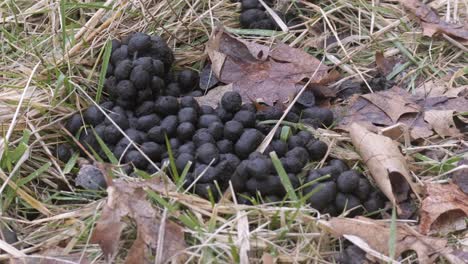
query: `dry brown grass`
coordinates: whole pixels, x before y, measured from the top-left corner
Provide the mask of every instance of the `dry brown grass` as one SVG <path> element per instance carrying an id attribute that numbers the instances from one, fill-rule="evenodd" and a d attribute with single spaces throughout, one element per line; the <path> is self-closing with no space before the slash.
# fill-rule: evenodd
<path id="1" fill-rule="evenodd" d="M 87 243 L 103 201 L 104 194 L 81 191 L 73 186 L 73 176 L 77 169 L 64 173 L 65 166 L 54 157 L 53 150 L 56 144 L 67 139 L 59 124 L 71 114 L 87 107 L 96 93 L 100 62 L 99 55 L 106 41 L 137 31 L 162 35 L 175 51 L 178 67 L 191 67 L 200 71 L 205 60 L 204 45 L 217 25 L 223 25 L 228 31 L 244 38 L 264 43 L 283 41 L 295 47 L 305 49 L 339 69 L 344 78 L 331 86 L 337 86 L 347 79 L 368 80 L 374 71 L 374 55 L 377 50 L 401 60 L 403 65 L 394 80 L 402 87 L 412 91 L 425 82 L 442 80 L 452 87 L 467 85 L 467 47 L 452 39 L 423 37 L 418 23 L 395 1 L 326 0 L 305 2 L 307 30 L 293 30 L 288 33 L 254 32 L 247 30 L 238 30 L 238 5 L 225 0 L 110 0 L 96 4 L 106 8 L 98 8 L 86 0 L 38 1 L 16 0 L 0 2 L 1 40 L 0 79 L 0 122 L 2 129 L 0 140 L 0 155 L 21 145 L 21 137 L 26 129 L 32 132 L 23 156 L 14 162 L 12 167 L 0 166 L 1 184 L 7 183 L 7 187 L 2 189 L 2 209 L 1 222 L 6 223 L 16 231 L 19 241 L 13 244 L 16 250 L 0 245 L 6 252 L 0 253 L 0 260 L 27 255 L 34 260 L 48 256 L 47 250 L 60 248 L 59 255 L 80 254 L 100 264 L 104 259 L 98 246 Z M 231 203 L 212 205 L 207 201 L 190 194 L 170 193 L 165 199 L 181 205 L 180 210 L 169 214 L 170 218 L 177 219 L 182 215 L 191 215 L 195 224 L 191 226 L 183 223 L 191 247 L 187 250 L 193 262 L 233 263 L 242 258 L 246 248 L 250 248 L 248 257 L 251 263 L 261 262 L 266 253 L 282 263 L 329 263 L 332 255 L 339 250 L 340 244 L 316 226 L 316 220 L 325 217 L 304 205 L 279 207 L 275 205 L 235 206 Z M 468 143 L 464 140 L 430 138 L 420 146 L 409 146 L 403 150 L 408 154 L 414 176 L 422 181 L 443 180 L 446 162 L 465 154 Z M 358 157 L 352 148 L 348 138 L 330 131 L 321 130 L 315 132 L 334 146 L 330 154 L 356 162 Z M 439 0 L 431 4 L 443 18 L 449 11 L 451 20 L 466 21 L 467 1 Z M 436 149 L 443 155 L 440 163 L 416 160 L 413 155 L 425 149 Z M 135 235 L 130 228 L 122 238 L 123 249 Z M 322 49 L 322 42 L 335 36 L 339 40 Z M 454 234 L 451 238 L 452 244 L 462 243 Z M 117 256 L 120 261 L 125 255 L 124 248 Z M 440 171 L 426 169 L 434 164 Z M 455 12 L 454 3 L 459 3 Z"/>

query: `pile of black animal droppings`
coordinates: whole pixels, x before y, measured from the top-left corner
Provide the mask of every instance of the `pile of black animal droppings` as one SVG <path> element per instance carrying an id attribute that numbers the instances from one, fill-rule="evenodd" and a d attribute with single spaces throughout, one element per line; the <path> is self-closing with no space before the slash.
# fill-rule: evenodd
<path id="1" fill-rule="evenodd" d="M 242 28 L 251 29 L 257 29 L 278 30 L 279 28 L 277 24 L 265 9 L 263 5 L 257 0 L 241 0 L 241 8 L 240 23 Z M 284 14 L 278 11 L 275 11 L 281 19 L 285 22 L 288 27 L 292 27 L 302 23 L 302 19 L 298 18 L 296 14 L 292 12 L 288 12 Z M 271 0 L 266 0 L 264 1 L 269 7 L 273 7 L 275 1 Z"/>
<path id="2" fill-rule="evenodd" d="M 302 190 L 305 197 L 308 193 L 314 192 L 308 199 L 310 205 L 323 213 L 328 213 L 333 216 L 336 216 L 343 212 L 351 209 L 349 216 L 361 215 L 365 212 L 372 213 L 384 208 L 386 201 L 380 191 L 374 188 L 364 176 L 355 170 L 350 170 L 348 166 L 340 160 L 335 159 L 328 162 L 328 165 L 316 170 L 310 170 L 304 183 L 306 187 Z"/>
<path id="3" fill-rule="evenodd" d="M 198 88 L 199 76 L 197 72 L 189 69 L 176 72 L 171 72 L 170 70 L 174 61 L 173 53 L 164 40 L 158 36 L 152 36 L 142 33 L 135 33 L 121 40 L 112 40 L 112 52 L 108 66 L 106 76 L 107 78 L 104 85 L 105 91 L 116 105 L 126 109 L 133 109 L 146 101 L 153 100 L 162 95 L 178 96 L 187 95 L 200 96 L 201 92 Z"/>
<path id="4" fill-rule="evenodd" d="M 182 96 L 178 93 L 171 93 L 170 80 L 178 79 L 173 84 L 188 92 L 195 88 L 196 74 L 179 72 L 177 79 L 169 70 L 174 60 L 171 49 L 158 37 L 151 37 L 138 32 L 118 42 L 114 41 L 106 86 L 110 98 L 98 105 L 107 113 L 109 119 L 94 105 L 74 115 L 67 121 L 65 128 L 76 137 L 85 150 L 92 155 L 96 154 L 106 161 L 108 157 L 99 142 L 100 138 L 116 158 L 125 164 L 126 173 L 130 175 L 136 168 L 153 174 L 157 169 L 146 159 L 144 154 L 159 167 L 170 160 L 168 145 L 173 154 L 174 164 L 179 174 L 188 167 L 184 186 L 202 197 L 218 199 L 231 181 L 240 202 L 248 203 L 246 197 L 256 198 L 260 194 L 265 201 L 277 201 L 283 199 L 286 192 L 268 154 L 272 151 L 276 152 L 295 189 L 305 182 L 299 175 L 305 173 L 303 169 L 307 162 L 321 160 L 327 152 L 328 146 L 305 131 L 294 131 L 285 127 L 278 129 L 264 155 L 255 151 L 273 126 L 263 121 L 279 120 L 285 111 L 281 106 L 259 107 L 252 103 L 242 103 L 241 95 L 236 92 L 228 92 L 223 95 L 216 108 L 200 104 L 193 96 Z M 362 177 L 357 177 L 341 162 L 337 160 L 314 173 L 323 175 L 330 166 L 338 168 L 332 171 L 333 181 L 324 181 L 316 184 L 331 186 L 323 189 L 332 191 L 324 194 L 322 190 L 308 199 L 312 206 L 325 211 L 333 201 L 337 212 L 362 202 L 368 210 L 381 207 L 382 199 L 358 188 L 371 188 Z M 298 99 L 296 104 L 286 117 L 286 121 L 307 123 L 315 127 L 332 125 L 334 117 L 332 111 L 315 106 L 315 98 L 312 92 L 306 91 Z M 56 152 L 59 159 L 66 162 L 71 158 L 74 148 L 66 143 L 58 146 Z M 131 144 L 130 139 L 140 148 L 144 155 Z M 306 182 L 313 180 L 310 172 Z M 125 132 L 126 138 L 115 125 Z M 282 131 L 290 131 L 285 137 Z M 192 166 L 186 167 L 190 160 Z"/>

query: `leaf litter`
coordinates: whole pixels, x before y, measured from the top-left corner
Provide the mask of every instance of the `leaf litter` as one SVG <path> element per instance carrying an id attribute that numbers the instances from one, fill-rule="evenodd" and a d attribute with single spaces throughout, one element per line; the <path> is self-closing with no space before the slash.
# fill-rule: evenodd
<path id="1" fill-rule="evenodd" d="M 364 217 L 358 217 L 353 219 L 347 218 L 333 218 L 328 221 L 320 221 L 319 225 L 330 232 L 334 237 L 344 237 L 351 241 L 362 249 L 367 252 L 368 256 L 372 256 L 384 260 L 388 263 L 396 263 L 389 258 L 390 252 L 389 242 L 392 235 L 390 223 L 374 220 Z M 406 224 L 402 223 L 397 223 L 396 233 L 394 234 L 396 238 L 395 249 L 396 256 L 400 256 L 403 253 L 409 250 L 413 250 L 417 253 L 418 263 L 433 263 L 433 260 L 441 254 L 450 250 L 447 246 L 447 240 L 442 238 L 437 238 L 421 235 Z"/>
<path id="2" fill-rule="evenodd" d="M 463 92 L 466 90 L 457 90 L 455 96 L 453 90 L 448 90 L 443 96 L 429 97 L 424 97 L 412 95 L 398 87 L 390 88 L 392 89 L 370 94 L 352 96 L 348 107 L 335 107 L 334 111 L 339 120 L 337 125 L 337 129 L 348 130 L 352 123 L 358 123 L 375 132 L 384 127 L 388 127 L 397 124 L 404 124 L 408 130 L 412 140 L 420 139 L 429 137 L 436 133 L 443 137 L 456 137 L 462 135 L 460 129 L 456 122 L 463 124 L 463 120 L 457 117 L 458 113 L 463 113 L 468 112 L 468 96 Z"/>
<path id="3" fill-rule="evenodd" d="M 297 93 L 300 87 L 297 84 L 306 79 L 310 79 L 311 83 L 319 83 L 329 77 L 329 67 L 321 63 L 321 61 L 301 50 L 293 48 L 283 43 L 279 43 L 271 47 L 239 39 L 225 33 L 221 28 L 207 44 L 207 52 L 212 64 L 211 68 L 218 80 L 226 84 L 233 84 L 232 89 L 240 93 L 244 101 L 260 101 L 270 105 L 277 103 L 286 103 Z"/>
<path id="4" fill-rule="evenodd" d="M 421 192 L 420 187 L 413 183 L 404 157 L 400 152 L 396 143 L 391 139 L 385 136 L 376 134 L 369 131 L 364 127 L 354 122 L 350 128 L 350 136 L 353 143 L 365 164 L 369 169 L 378 187 L 390 201 L 393 205 L 397 207 L 399 214 L 409 214 L 403 211 L 406 209 L 399 204 L 409 199 L 410 191 L 417 195 Z"/>
<path id="5" fill-rule="evenodd" d="M 130 182 L 120 179 L 110 181 L 107 188 L 108 196 L 100 217 L 97 222 L 91 238 L 91 243 L 95 243 L 99 244 L 106 258 L 110 261 L 115 257 L 119 244 L 121 234 L 125 227 L 124 217 L 128 217 L 135 222 L 137 229 L 137 236 L 128 253 L 125 263 L 152 263 L 151 258 L 155 257 L 150 253 L 154 251 L 160 246 L 163 247 L 161 259 L 166 261 L 173 258 L 177 261 L 182 261 L 185 256 L 181 254 L 185 249 L 186 245 L 182 227 L 170 220 L 164 218 L 164 234 L 163 245 L 158 245 L 158 240 L 160 235 L 161 218 L 159 213 L 147 199 L 147 194 L 146 190 L 152 190 L 159 193 L 164 193 L 173 188 L 163 181 L 161 177 L 155 177 L 148 180 L 136 182 Z"/>
<path id="6" fill-rule="evenodd" d="M 438 34 L 446 34 L 452 37 L 458 38 L 467 42 L 468 38 L 468 24 L 452 24 L 442 20 L 434 10 L 429 6 L 425 4 L 418 0 L 399 0 L 400 3 L 412 13 L 421 20 L 421 25 L 423 29 L 423 35 L 431 37 Z"/>
<path id="7" fill-rule="evenodd" d="M 435 233 L 446 234 L 453 231 L 466 230 L 466 220 L 468 216 L 468 195 L 462 192 L 458 186 L 454 184 L 446 184 L 430 183 L 426 185 L 427 197 L 423 200 L 421 208 L 420 232 L 423 234 L 430 234 Z"/>

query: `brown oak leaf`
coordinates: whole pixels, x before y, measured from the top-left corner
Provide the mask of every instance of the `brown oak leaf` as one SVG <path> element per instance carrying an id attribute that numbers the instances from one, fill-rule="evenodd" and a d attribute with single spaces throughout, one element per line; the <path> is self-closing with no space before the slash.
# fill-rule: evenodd
<path id="1" fill-rule="evenodd" d="M 423 234 L 434 232 L 446 233 L 462 229 L 466 229 L 466 224 L 465 220 L 468 215 L 468 195 L 461 191 L 457 185 L 453 184 L 442 184 L 430 183 L 426 185 L 427 193 L 427 197 L 424 198 L 421 209 L 421 215 L 420 232 Z"/>

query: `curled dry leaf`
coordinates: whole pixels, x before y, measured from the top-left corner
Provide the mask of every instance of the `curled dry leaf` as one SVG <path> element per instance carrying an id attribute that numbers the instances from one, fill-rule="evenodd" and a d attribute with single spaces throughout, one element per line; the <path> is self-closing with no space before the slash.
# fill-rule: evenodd
<path id="1" fill-rule="evenodd" d="M 466 229 L 466 224 L 465 220 L 468 216 L 468 195 L 462 192 L 457 185 L 451 184 L 440 184 L 430 183 L 426 185 L 427 191 L 427 197 L 423 200 L 421 210 L 420 233 L 425 234 L 436 232 L 444 234 L 453 231 Z"/>
<path id="2" fill-rule="evenodd" d="M 400 0 L 399 2 L 412 13 L 421 20 L 421 25 L 423 29 L 423 35 L 431 37 L 434 35 L 443 33 L 453 37 L 458 38 L 462 40 L 468 40 L 468 26 L 465 24 L 460 25 L 452 24 L 446 22 L 441 19 L 436 12 L 427 5 L 418 0 Z"/>
<path id="3" fill-rule="evenodd" d="M 207 52 L 210 58 L 212 65 L 212 69 L 217 78 L 224 83 L 233 85 L 233 90 L 239 92 L 245 101 L 252 101 L 259 100 L 271 105 L 276 102 L 287 102 L 289 97 L 295 94 L 298 90 L 296 84 L 307 78 L 313 83 L 319 83 L 328 76 L 329 67 L 323 65 L 320 61 L 304 51 L 290 47 L 287 45 L 280 43 L 271 48 L 263 45 L 238 39 L 231 36 L 220 29 L 209 42 L 207 46 Z"/>
<path id="4" fill-rule="evenodd" d="M 361 243 L 355 243 L 370 255 L 382 258 L 375 252 L 388 256 L 390 251 L 389 246 L 389 242 L 392 235 L 389 223 L 374 220 L 362 217 L 352 219 L 346 218 L 333 218 L 328 221 L 322 221 L 318 224 L 327 230 L 336 237 L 357 237 L 363 240 L 370 248 L 363 247 Z M 419 263 L 433 263 L 435 258 L 443 251 L 445 252 L 447 243 L 445 239 L 424 236 L 415 231 L 405 224 L 397 223 L 396 235 L 395 252 L 396 256 L 400 255 L 404 252 L 410 250 L 414 250 L 417 255 Z"/>
<path id="5" fill-rule="evenodd" d="M 121 180 L 115 180 L 108 187 L 108 198 L 97 223 L 91 238 L 91 243 L 98 243 L 107 259 L 112 260 L 117 250 L 121 233 L 125 226 L 122 218 L 129 217 L 136 223 L 137 229 L 137 237 L 129 251 L 127 256 L 126 263 L 151 263 L 151 254 L 158 246 L 158 239 L 161 220 L 157 211 L 146 198 L 146 190 L 150 189 L 159 193 L 164 193 L 169 187 L 161 179 L 161 177 L 156 177 L 149 180 L 138 182 L 128 182 Z M 165 226 L 163 249 L 163 254 L 162 259 L 169 260 L 174 257 L 178 260 L 182 260 L 183 256 L 179 254 L 186 248 L 182 227 L 173 222 L 166 220 Z"/>
<path id="6" fill-rule="evenodd" d="M 377 131 L 383 127 L 387 127 L 399 124 L 406 126 L 412 139 L 426 138 L 436 133 L 443 137 L 448 136 L 459 136 L 461 131 L 455 122 L 457 113 L 468 112 L 468 95 L 464 95 L 464 90 L 452 89 L 447 91 L 448 95 L 434 97 L 418 96 L 413 96 L 399 87 L 395 87 L 388 90 L 371 94 L 355 96 L 351 99 L 350 106 L 345 108 L 335 107 L 334 111 L 339 121 L 337 127 L 347 131 L 352 123 L 358 123 L 373 131 Z M 455 90 L 458 96 L 453 96 Z"/>
<path id="7" fill-rule="evenodd" d="M 398 204 L 408 199 L 410 190 L 417 194 L 421 191 L 412 181 L 407 166 L 406 161 L 395 142 L 387 137 L 373 133 L 357 123 L 353 123 L 350 128 L 350 136 L 353 143 L 366 165 L 370 171 L 372 176 L 380 189 L 398 210 L 400 215 L 405 212 Z"/>

